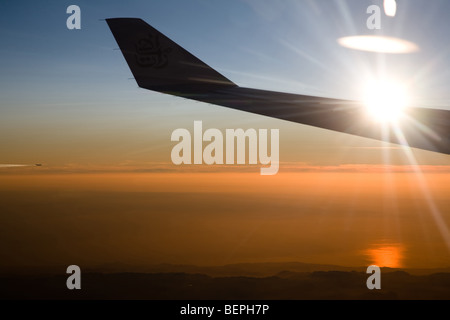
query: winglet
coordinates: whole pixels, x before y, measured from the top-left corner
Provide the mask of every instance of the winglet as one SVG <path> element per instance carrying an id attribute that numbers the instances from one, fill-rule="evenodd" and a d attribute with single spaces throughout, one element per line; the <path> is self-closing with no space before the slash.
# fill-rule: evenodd
<path id="1" fill-rule="evenodd" d="M 135 79 L 140 87 L 156 91 L 173 94 L 199 93 L 213 90 L 217 88 L 235 87 L 235 84 L 200 60 L 142 20 L 135 18 L 112 18 L 106 20 L 132 72 Z"/>

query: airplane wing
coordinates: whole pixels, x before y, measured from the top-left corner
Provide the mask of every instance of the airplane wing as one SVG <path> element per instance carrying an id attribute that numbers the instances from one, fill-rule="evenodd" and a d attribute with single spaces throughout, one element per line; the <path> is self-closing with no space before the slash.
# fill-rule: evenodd
<path id="1" fill-rule="evenodd" d="M 366 109 L 361 102 L 285 93 L 240 87 L 197 58 L 142 20 L 135 18 L 112 18 L 106 20 L 139 87 L 159 92 L 280 119 L 354 135 L 442 153 L 450 154 L 450 110 L 423 108 L 407 108 L 405 117 L 398 125 L 397 129 L 374 121 L 368 115 Z"/>

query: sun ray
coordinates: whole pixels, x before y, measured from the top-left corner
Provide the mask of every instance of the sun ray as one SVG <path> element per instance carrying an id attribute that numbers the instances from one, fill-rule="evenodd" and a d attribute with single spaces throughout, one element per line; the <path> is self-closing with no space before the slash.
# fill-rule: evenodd
<path id="1" fill-rule="evenodd" d="M 427 205 L 431 213 L 437 227 L 449 251 L 450 251 L 450 231 L 444 219 L 440 210 L 436 205 L 431 195 L 430 190 L 424 177 L 423 173 L 412 152 L 411 148 L 407 147 L 403 149 L 408 160 L 412 167 L 419 186 L 421 192 L 425 199 Z M 401 130 L 398 126 L 393 126 L 394 132 L 398 139 L 403 145 L 408 146 L 407 140 L 405 138 Z"/>

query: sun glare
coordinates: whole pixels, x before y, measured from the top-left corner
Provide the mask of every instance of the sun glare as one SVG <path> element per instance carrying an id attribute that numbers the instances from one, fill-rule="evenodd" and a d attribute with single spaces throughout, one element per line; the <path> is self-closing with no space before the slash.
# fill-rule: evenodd
<path id="1" fill-rule="evenodd" d="M 414 52 L 419 51 L 419 46 L 412 42 L 403 39 L 392 37 L 376 35 L 361 35 L 357 36 L 348 36 L 337 39 L 337 41 L 341 46 L 352 49 L 364 51 L 384 53 L 397 54 L 401 54 L 410 53 Z"/>
<path id="2" fill-rule="evenodd" d="M 400 268 L 402 260 L 402 248 L 396 245 L 389 245 L 385 246 L 378 246 L 374 248 L 367 249 L 367 254 L 372 263 L 380 267 Z"/>
<path id="3" fill-rule="evenodd" d="M 397 5 L 395 0 L 384 0 L 384 9 L 387 16 L 394 17 L 396 13 L 397 7 Z"/>
<path id="4" fill-rule="evenodd" d="M 371 117 L 375 120 L 381 122 L 395 122 L 400 118 L 408 104 L 408 98 L 405 87 L 398 83 L 389 81 L 380 81 L 378 82 L 371 82 L 366 86 L 364 98 L 364 103 Z"/>

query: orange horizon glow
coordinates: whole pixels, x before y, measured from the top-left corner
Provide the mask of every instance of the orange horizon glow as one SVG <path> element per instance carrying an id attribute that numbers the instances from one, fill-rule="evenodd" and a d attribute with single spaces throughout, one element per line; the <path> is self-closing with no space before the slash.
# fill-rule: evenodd
<path id="1" fill-rule="evenodd" d="M 4 242 L 21 245 L 5 247 L 3 253 L 10 258 L 1 262 L 0 266 L 16 266 L 31 261 L 43 265 L 54 265 L 76 260 L 88 266 L 126 261 L 137 265 L 159 263 L 214 265 L 237 263 L 297 261 L 307 263 L 360 266 L 369 261 L 381 267 L 444 267 L 450 264 L 450 256 L 420 190 L 414 173 L 396 172 L 377 173 L 365 172 L 281 172 L 273 176 L 262 176 L 257 171 L 229 173 L 105 173 L 3 174 L 0 180 L 0 190 L 5 196 L 0 207 L 4 222 L 0 227 Z M 424 173 L 430 192 L 448 222 L 449 215 L 450 173 Z M 59 238 L 57 247 L 51 246 Z"/>
<path id="2" fill-rule="evenodd" d="M 380 267 L 399 268 L 403 267 L 402 263 L 403 255 L 403 249 L 398 245 L 381 245 L 375 248 L 368 249 L 366 254 L 370 257 L 371 264 L 376 265 Z"/>

